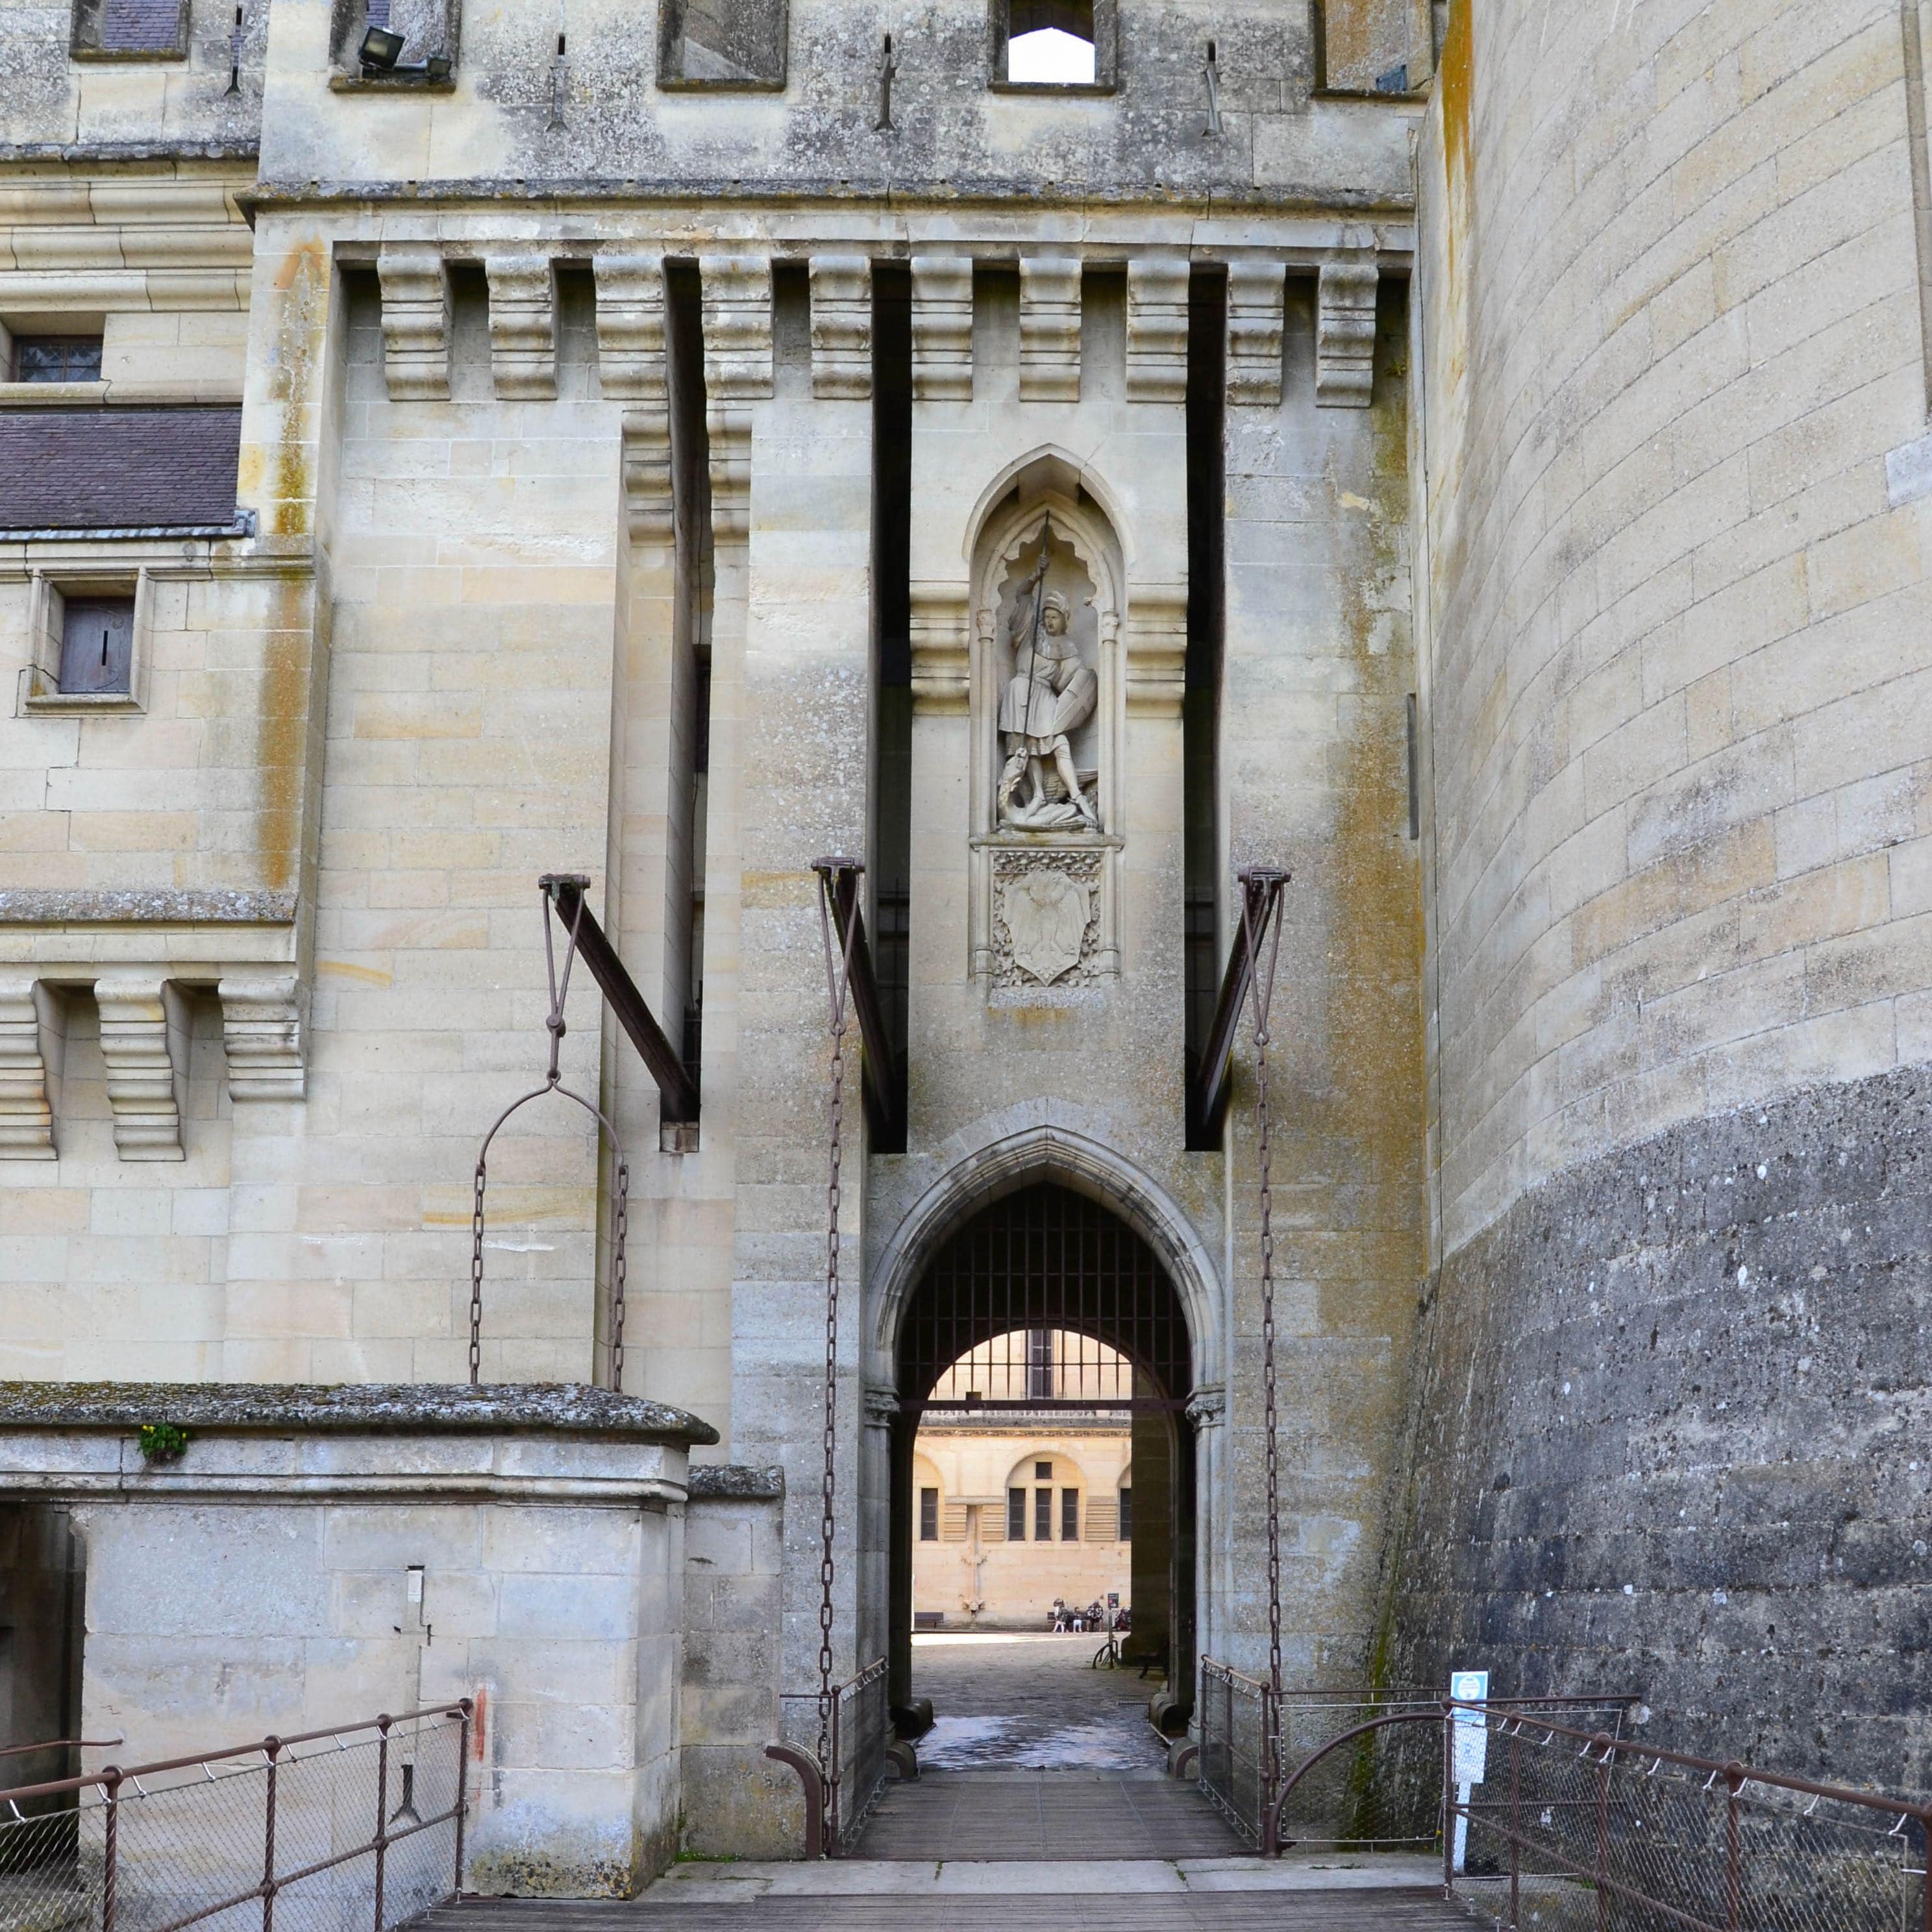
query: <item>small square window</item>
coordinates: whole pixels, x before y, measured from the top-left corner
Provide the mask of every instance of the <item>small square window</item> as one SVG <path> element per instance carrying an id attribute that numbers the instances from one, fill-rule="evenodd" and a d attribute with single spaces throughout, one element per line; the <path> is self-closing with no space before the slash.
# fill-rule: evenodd
<path id="1" fill-rule="evenodd" d="M 659 0 L 658 86 L 731 91 L 783 89 L 786 83 L 788 59 L 788 0 Z"/>
<path id="2" fill-rule="evenodd" d="M 1051 1480 L 1053 1473 L 1054 1464 L 1049 1460 L 1040 1460 L 1035 1462 L 1035 1475 L 1036 1479 L 1041 1480 Z"/>
<path id="3" fill-rule="evenodd" d="M 1116 85 L 1118 28 L 1118 0 L 989 0 L 991 82 L 995 88 L 1082 93 L 1111 93 Z"/>
<path id="4" fill-rule="evenodd" d="M 22 383 L 95 382 L 101 379 L 102 338 L 98 336 L 17 336 L 14 337 L 11 380 Z"/>
<path id="5" fill-rule="evenodd" d="M 185 58 L 188 51 L 189 0 L 74 0 L 70 52 L 75 58 L 146 60 Z"/>
<path id="6" fill-rule="evenodd" d="M 920 1490 L 920 1535 L 921 1541 L 932 1542 L 939 1539 L 939 1492 L 937 1488 L 927 1486 Z"/>
<path id="7" fill-rule="evenodd" d="M 331 83 L 333 88 L 428 88 L 438 92 L 451 87 L 460 27 L 460 0 L 334 0 L 331 38 L 338 73 Z"/>
<path id="8" fill-rule="evenodd" d="M 1024 1540 L 1026 1538 L 1026 1491 L 1023 1486 L 1014 1486 L 1009 1489 L 1007 1503 L 1007 1538 L 1011 1541 Z"/>
<path id="9" fill-rule="evenodd" d="M 62 696 L 126 694 L 130 692 L 135 599 L 130 596 L 70 596 L 64 599 L 58 684 Z"/>

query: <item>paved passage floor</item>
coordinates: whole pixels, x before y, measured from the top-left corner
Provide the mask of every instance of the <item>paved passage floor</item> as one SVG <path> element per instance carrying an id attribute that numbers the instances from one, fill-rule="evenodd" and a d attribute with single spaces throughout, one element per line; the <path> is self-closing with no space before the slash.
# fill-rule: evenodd
<path id="1" fill-rule="evenodd" d="M 1165 1748 L 1146 1718 L 1147 1701 L 1160 1684 L 1131 1668 L 1094 1670 L 1089 1666 L 1100 1640 L 1093 1636 L 1038 1633 L 916 1634 L 913 1654 L 914 1694 L 932 1698 L 935 1725 L 918 1747 L 921 1766 L 934 1771 L 1009 1769 L 1161 1773 Z"/>

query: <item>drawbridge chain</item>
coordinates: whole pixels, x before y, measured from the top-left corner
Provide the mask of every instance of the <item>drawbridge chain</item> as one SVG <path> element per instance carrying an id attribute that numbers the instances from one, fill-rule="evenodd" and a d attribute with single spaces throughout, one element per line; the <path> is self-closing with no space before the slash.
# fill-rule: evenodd
<path id="1" fill-rule="evenodd" d="M 1269 1641 L 1269 1682 L 1277 1712 L 1282 1690 L 1280 1492 L 1269 1076 L 1270 1018 L 1280 940 L 1282 898 L 1289 874 L 1279 869 L 1252 867 L 1237 875 L 1241 898 L 1242 934 L 1248 965 L 1247 994 L 1254 1029 L 1256 1055 L 1256 1110 L 1260 1234 Z M 1279 1739 L 1271 1724 L 1264 1732 L 1264 1788 L 1273 1791 L 1279 1774 Z"/>
<path id="2" fill-rule="evenodd" d="M 839 1772 L 832 1742 L 836 1694 L 833 1683 L 837 1356 L 840 1256 L 841 1177 L 848 1010 L 856 944 L 861 926 L 855 909 L 842 901 L 854 895 L 863 866 L 849 858 L 827 857 L 814 861 L 830 1012 L 830 1045 L 826 1311 L 823 1435 L 818 1760 L 824 1783 L 827 1815 L 837 1820 Z"/>
<path id="3" fill-rule="evenodd" d="M 610 1387 L 621 1391 L 622 1384 L 629 1171 L 627 1154 L 611 1121 L 593 1102 L 561 1083 L 560 1048 L 567 1030 L 564 1016 L 571 974 L 586 922 L 596 925 L 583 903 L 582 892 L 589 880 L 574 875 L 546 875 L 538 884 L 543 897 L 544 942 L 550 1006 L 544 1024 L 549 1035 L 549 1060 L 543 1084 L 523 1094 L 502 1111 L 484 1138 L 474 1169 L 468 1377 L 472 1387 L 479 1384 L 488 1154 L 491 1144 L 508 1118 L 530 1102 L 554 1093 L 574 1102 L 591 1115 L 609 1139 L 616 1158 L 612 1246 L 612 1334 Z M 557 902 L 566 893 L 572 905 L 560 971 L 555 946 L 554 927 L 562 917 Z"/>

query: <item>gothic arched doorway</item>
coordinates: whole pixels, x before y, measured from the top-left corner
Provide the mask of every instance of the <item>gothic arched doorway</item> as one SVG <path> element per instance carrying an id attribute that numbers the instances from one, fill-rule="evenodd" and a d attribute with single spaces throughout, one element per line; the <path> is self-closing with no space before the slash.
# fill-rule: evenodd
<path id="1" fill-rule="evenodd" d="M 983 1206 L 943 1240 L 908 1298 L 897 1333 L 896 1365 L 898 1413 L 892 1436 L 891 1656 L 892 1701 L 902 1705 L 916 1696 L 913 1646 L 915 1547 L 950 1536 L 978 1547 L 982 1529 L 997 1544 L 1038 1537 L 1065 1556 L 1065 1544 L 1114 1539 L 1131 1549 L 1132 1655 L 1138 1663 L 1152 1657 L 1181 1703 L 1190 1702 L 1194 1625 L 1195 1445 L 1184 1411 L 1195 1383 L 1194 1353 L 1182 1301 L 1156 1252 L 1131 1226 L 1099 1202 L 1056 1184 L 1034 1183 Z M 944 1495 L 925 1461 L 915 1466 L 922 1424 L 982 1433 L 979 1462 L 988 1472 L 959 1496 Z M 1064 1444 L 1084 1428 L 1090 1438 L 1110 1423 L 1122 1438 L 1108 1457 L 1072 1443 L 1066 1469 L 1020 1460 L 1018 1475 L 1006 1473 L 1002 1450 L 1028 1431 Z"/>

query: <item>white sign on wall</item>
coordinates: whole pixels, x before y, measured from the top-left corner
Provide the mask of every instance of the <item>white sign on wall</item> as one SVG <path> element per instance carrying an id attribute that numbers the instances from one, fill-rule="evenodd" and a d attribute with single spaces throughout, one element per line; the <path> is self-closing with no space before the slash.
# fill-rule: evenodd
<path id="1" fill-rule="evenodd" d="M 1460 1786 L 1481 1784 L 1485 1777 L 1487 1735 L 1486 1716 L 1481 1710 L 1457 1708 L 1453 1714 L 1453 1780 Z M 1485 1670 L 1466 1670 L 1451 1672 L 1450 1692 L 1451 1700 L 1460 1704 L 1486 1702 L 1488 1695 L 1489 1673 Z"/>
<path id="2" fill-rule="evenodd" d="M 1458 1708 L 1453 1712 L 1450 1726 L 1451 1770 L 1458 1805 L 1467 1807 L 1473 1786 L 1484 1782 L 1486 1768 L 1487 1730 L 1486 1714 L 1480 1710 Z M 1483 1703 L 1487 1700 L 1489 1672 L 1481 1670 L 1466 1670 L 1451 1672 L 1450 1687 L 1450 1700 L 1458 1705 Z M 1458 1814 L 1454 1822 L 1452 1850 L 1452 1870 L 1460 1874 L 1465 1868 L 1468 1826 L 1467 1814 Z"/>

